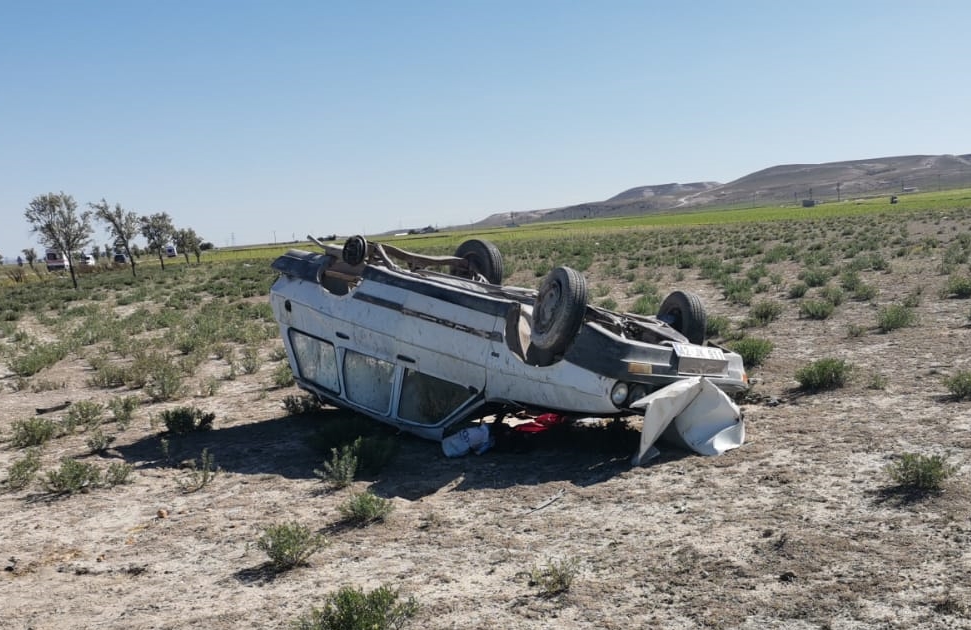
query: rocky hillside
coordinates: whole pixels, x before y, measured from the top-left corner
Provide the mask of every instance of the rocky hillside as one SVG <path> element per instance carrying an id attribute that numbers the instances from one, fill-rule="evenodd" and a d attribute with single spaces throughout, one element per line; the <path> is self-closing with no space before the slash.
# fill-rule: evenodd
<path id="1" fill-rule="evenodd" d="M 566 207 L 491 215 L 476 225 L 486 226 L 518 224 L 533 222 L 635 215 L 667 210 L 724 206 L 742 207 L 768 203 L 800 203 L 804 199 L 823 201 L 971 186 L 971 154 L 959 155 L 922 155 L 889 157 L 818 164 L 796 164 L 775 166 L 755 172 L 725 184 L 715 182 L 675 183 L 634 187 L 604 201 L 588 202 Z"/>

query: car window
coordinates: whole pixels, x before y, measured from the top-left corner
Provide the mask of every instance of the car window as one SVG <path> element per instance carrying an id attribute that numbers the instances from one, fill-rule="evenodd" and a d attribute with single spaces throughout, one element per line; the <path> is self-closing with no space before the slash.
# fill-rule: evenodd
<path id="1" fill-rule="evenodd" d="M 398 415 L 401 419 L 424 424 L 436 424 L 446 417 L 470 397 L 470 393 L 465 387 L 431 376 L 411 370 L 406 370 L 399 402 Z"/>
<path id="2" fill-rule="evenodd" d="M 343 367 L 346 396 L 350 401 L 380 413 L 387 413 L 390 407 L 393 383 L 394 365 L 388 362 L 352 351 L 345 350 Z"/>
<path id="3" fill-rule="evenodd" d="M 291 343 L 298 366 L 300 376 L 330 391 L 339 392 L 338 368 L 336 354 L 334 346 L 328 342 L 311 337 L 291 329 Z"/>

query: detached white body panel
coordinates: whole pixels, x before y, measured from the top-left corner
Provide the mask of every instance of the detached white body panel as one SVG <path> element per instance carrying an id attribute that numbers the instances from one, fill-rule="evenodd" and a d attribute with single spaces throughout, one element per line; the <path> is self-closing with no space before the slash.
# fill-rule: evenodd
<path id="1" fill-rule="evenodd" d="M 745 437 L 744 424 L 739 407 L 722 391 L 702 376 L 676 382 L 633 403 L 632 407 L 645 409 L 640 449 L 631 462 L 635 465 L 642 465 L 658 454 L 653 445 L 663 435 L 672 442 L 703 455 L 717 455 L 742 445 Z"/>

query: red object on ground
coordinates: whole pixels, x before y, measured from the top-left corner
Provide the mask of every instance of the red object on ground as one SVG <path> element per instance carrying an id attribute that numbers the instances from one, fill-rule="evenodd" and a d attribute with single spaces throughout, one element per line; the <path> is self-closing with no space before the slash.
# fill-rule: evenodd
<path id="1" fill-rule="evenodd" d="M 513 426 L 513 430 L 526 433 L 537 433 L 545 431 L 566 421 L 567 417 L 563 415 L 554 413 L 547 413 L 536 417 L 533 421 Z"/>

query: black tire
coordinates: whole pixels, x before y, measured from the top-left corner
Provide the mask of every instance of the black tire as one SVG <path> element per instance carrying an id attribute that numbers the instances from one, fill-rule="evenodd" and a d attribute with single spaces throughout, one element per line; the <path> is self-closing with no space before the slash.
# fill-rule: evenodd
<path id="1" fill-rule="evenodd" d="M 452 275 L 469 278 L 475 278 L 476 274 L 483 276 L 488 283 L 495 285 L 501 284 L 504 271 L 501 253 L 494 244 L 485 240 L 473 239 L 462 242 L 455 252 L 454 256 L 468 260 L 469 269 L 465 270 L 454 267 L 451 270 Z"/>
<path id="2" fill-rule="evenodd" d="M 367 243 L 363 236 L 356 235 L 348 238 L 343 247 L 342 252 L 342 260 L 349 265 L 356 266 L 362 263 L 367 256 Z"/>
<path id="3" fill-rule="evenodd" d="M 573 341 L 583 322 L 586 310 L 587 298 L 586 282 L 583 275 L 569 267 L 557 267 L 550 272 L 543 281 L 534 304 L 532 317 L 531 344 L 542 350 L 554 354 L 562 354 Z"/>
<path id="4" fill-rule="evenodd" d="M 658 318 L 669 322 L 673 328 L 685 336 L 692 344 L 703 344 L 707 329 L 707 315 L 701 300 L 699 296 L 691 292 L 675 291 L 670 294 L 663 300 L 658 312 Z"/>

